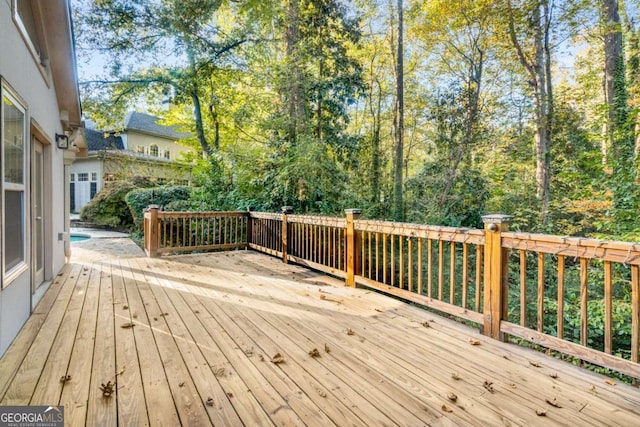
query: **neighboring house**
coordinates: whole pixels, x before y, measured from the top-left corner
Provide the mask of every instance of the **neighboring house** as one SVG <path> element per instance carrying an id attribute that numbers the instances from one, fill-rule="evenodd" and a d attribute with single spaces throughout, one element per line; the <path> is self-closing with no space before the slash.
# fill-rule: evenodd
<path id="1" fill-rule="evenodd" d="M 77 156 L 87 155 L 86 145 L 78 129 L 82 126 L 69 0 L 26 1 L 22 0 L 0 0 L 0 145 L 0 275 L 0 356 L 4 353 L 23 325 L 53 279 L 64 265 L 69 252 L 68 178 L 70 165 Z M 71 149 L 63 148 L 68 143 Z"/>
<path id="2" fill-rule="evenodd" d="M 124 130 L 120 132 L 101 132 L 85 128 L 85 135 L 89 151 L 88 156 L 75 162 L 70 171 L 71 212 L 78 212 L 106 185 L 110 182 L 128 179 L 132 177 L 146 177 L 160 184 L 166 183 L 189 184 L 191 177 L 191 165 L 182 161 L 183 154 L 194 151 L 190 148 L 178 145 L 177 141 L 191 135 L 176 131 L 174 127 L 166 126 L 158 124 L 159 118 L 148 114 L 133 112 L 127 115 Z"/>

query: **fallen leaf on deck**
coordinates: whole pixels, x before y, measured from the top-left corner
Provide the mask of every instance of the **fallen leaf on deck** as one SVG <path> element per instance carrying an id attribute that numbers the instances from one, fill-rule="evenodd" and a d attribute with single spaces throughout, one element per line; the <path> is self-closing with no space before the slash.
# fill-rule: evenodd
<path id="1" fill-rule="evenodd" d="M 455 380 L 459 380 L 461 379 L 457 372 L 453 372 L 451 375 L 451 378 Z"/>
<path id="2" fill-rule="evenodd" d="M 507 355 L 503 355 L 502 357 L 507 360 L 510 360 L 508 356 Z"/>
<path id="3" fill-rule="evenodd" d="M 284 363 L 285 361 L 284 357 L 279 353 L 276 353 L 271 359 L 270 361 L 275 364 L 277 364 Z"/>
<path id="4" fill-rule="evenodd" d="M 596 393 L 596 389 L 595 385 L 591 385 L 590 390 L 591 392 Z"/>
<path id="5" fill-rule="evenodd" d="M 455 402 L 456 402 L 458 397 L 457 396 L 455 393 L 451 392 L 450 391 L 447 395 L 447 397 L 450 401 Z"/>
<path id="6" fill-rule="evenodd" d="M 71 380 L 71 376 L 69 375 L 65 375 L 61 377 L 60 380 L 61 383 L 65 383 Z"/>
<path id="7" fill-rule="evenodd" d="M 103 382 L 99 388 L 102 392 L 103 393 L 103 397 L 111 397 L 114 392 L 114 388 L 115 384 L 110 381 L 108 381 L 105 385 Z"/>
<path id="8" fill-rule="evenodd" d="M 377 308 L 373 309 L 378 312 L 383 312 L 383 310 Z"/>
<path id="9" fill-rule="evenodd" d="M 126 329 L 135 327 L 135 324 L 131 322 L 127 322 L 129 323 L 122 324 L 121 327 L 122 328 Z"/>
<path id="10" fill-rule="evenodd" d="M 223 377 L 225 373 L 225 368 L 223 367 L 219 367 L 221 368 L 216 369 L 214 373 L 215 376 L 218 377 Z"/>
<path id="11" fill-rule="evenodd" d="M 230 399 L 231 398 L 234 396 L 232 392 L 228 392 L 227 395 Z"/>
<path id="12" fill-rule="evenodd" d="M 481 344 L 480 340 L 469 338 L 468 340 L 469 344 L 476 346 L 481 345 Z"/>
<path id="13" fill-rule="evenodd" d="M 346 335 L 353 335 L 356 333 L 351 329 L 349 328 L 346 333 L 348 334 Z"/>
<path id="14" fill-rule="evenodd" d="M 159 319 L 156 317 L 154 317 L 153 320 L 156 321 Z"/>
<path id="15" fill-rule="evenodd" d="M 454 411 L 451 408 L 446 405 L 442 405 L 442 409 L 443 411 L 448 413 L 452 413 Z"/>
<path id="16" fill-rule="evenodd" d="M 264 357 L 261 353 L 260 355 L 258 355 L 260 361 L 264 361 Z"/>
<path id="17" fill-rule="evenodd" d="M 184 387 L 185 383 L 186 382 L 180 382 L 179 385 L 179 387 Z"/>
<path id="18" fill-rule="evenodd" d="M 320 396 L 325 398 L 327 397 L 327 393 L 321 390 L 320 389 L 319 394 Z"/>
<path id="19" fill-rule="evenodd" d="M 487 380 L 485 380 L 483 384 L 483 387 L 490 392 L 493 393 L 495 392 L 495 389 L 493 387 L 493 383 Z"/>
<path id="20" fill-rule="evenodd" d="M 209 397 L 206 402 L 206 405 L 209 406 L 214 406 L 214 401 L 212 397 Z"/>
<path id="21" fill-rule="evenodd" d="M 161 313 L 160 316 L 164 316 L 162 317 L 167 316 L 170 314 L 168 313 L 164 312 L 166 313 Z"/>
<path id="22" fill-rule="evenodd" d="M 429 322 L 426 322 L 426 321 L 422 323 L 422 326 L 426 328 L 430 328 L 430 326 Z"/>
<path id="23" fill-rule="evenodd" d="M 312 357 L 320 357 L 320 353 L 317 348 L 314 348 L 307 353 Z"/>
<path id="24" fill-rule="evenodd" d="M 548 413 L 544 410 L 536 409 L 536 415 L 539 416 L 546 416 L 546 413 Z"/>
<path id="25" fill-rule="evenodd" d="M 531 366 L 537 367 L 541 367 L 541 364 L 539 362 L 530 360 L 528 361 Z"/>
<path id="26" fill-rule="evenodd" d="M 195 314 L 199 314 L 201 312 L 199 310 L 195 310 L 194 312 Z"/>
<path id="27" fill-rule="evenodd" d="M 137 313 L 135 313 L 131 316 L 135 319 L 138 317 Z"/>
<path id="28" fill-rule="evenodd" d="M 558 374 L 556 373 L 552 373 L 548 375 L 550 376 L 550 377 L 554 379 L 558 378 Z"/>
<path id="29" fill-rule="evenodd" d="M 562 408 L 562 407 L 559 403 L 555 397 L 553 400 L 547 399 L 546 400 L 547 403 L 552 406 L 558 408 Z"/>
<path id="30" fill-rule="evenodd" d="M 330 353 L 330 351 L 331 351 L 329 347 L 325 342 L 324 346 L 324 350 L 326 353 Z"/>
<path id="31" fill-rule="evenodd" d="M 254 352 L 252 347 L 251 349 L 248 349 L 244 351 L 245 355 L 248 357 L 249 357 L 253 356 Z"/>
<path id="32" fill-rule="evenodd" d="M 123 308 L 125 310 L 127 310 L 129 308 L 128 305 L 124 305 Z"/>
<path id="33" fill-rule="evenodd" d="M 604 381 L 609 385 L 614 386 L 618 385 L 617 384 L 614 380 L 608 379 Z"/>

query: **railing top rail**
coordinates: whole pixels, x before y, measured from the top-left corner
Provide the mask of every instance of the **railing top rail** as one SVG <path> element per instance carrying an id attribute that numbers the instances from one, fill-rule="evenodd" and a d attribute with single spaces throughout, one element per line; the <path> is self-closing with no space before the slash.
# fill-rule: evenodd
<path id="1" fill-rule="evenodd" d="M 460 243 L 484 244 L 484 238 L 485 234 L 483 230 L 475 229 L 434 226 L 419 224 L 393 222 L 387 221 L 364 220 L 354 220 L 355 230 L 366 232 L 372 232 L 405 236 L 410 237 L 419 237 L 437 240 L 452 241 Z"/>
<path id="2" fill-rule="evenodd" d="M 282 218 L 282 214 L 280 213 L 258 212 L 256 212 L 250 211 L 252 212 L 248 212 L 248 213 L 251 218 L 264 219 L 277 220 L 281 220 Z"/>
<path id="3" fill-rule="evenodd" d="M 178 211 L 158 211 L 158 218 L 205 218 L 228 217 L 244 217 L 249 214 L 246 212 L 233 211 L 223 212 L 212 211 L 206 212 L 200 212 Z"/>
<path id="4" fill-rule="evenodd" d="M 502 237 L 502 246 L 506 248 L 525 250 L 564 256 L 602 260 L 627 264 L 640 265 L 640 243 L 613 241 L 574 237 L 566 237 L 550 235 L 515 232 L 503 232 Z"/>
<path id="5" fill-rule="evenodd" d="M 299 223 L 315 225 L 326 226 L 341 228 L 346 228 L 347 222 L 345 218 L 333 217 L 322 216 L 302 215 L 287 215 L 287 221 L 291 223 Z"/>

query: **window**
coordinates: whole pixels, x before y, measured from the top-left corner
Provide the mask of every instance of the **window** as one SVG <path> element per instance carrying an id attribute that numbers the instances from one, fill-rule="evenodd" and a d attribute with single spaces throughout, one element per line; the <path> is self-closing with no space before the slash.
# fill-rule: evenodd
<path id="1" fill-rule="evenodd" d="M 158 157 L 158 146 L 156 145 L 151 145 L 149 148 L 149 153 L 151 156 Z"/>
<path id="2" fill-rule="evenodd" d="M 75 213 L 76 211 L 75 198 L 75 182 L 71 181 L 73 182 L 70 182 L 70 211 Z"/>
<path id="3" fill-rule="evenodd" d="M 70 176 L 70 182 L 75 182 L 75 173 L 71 173 Z"/>
<path id="4" fill-rule="evenodd" d="M 78 173 L 78 182 L 85 182 L 89 181 L 89 174 L 87 173 Z"/>
<path id="5" fill-rule="evenodd" d="M 145 150 L 145 147 L 143 146 L 137 146 L 136 148 L 136 152 L 140 154 L 144 154 Z"/>
<path id="6" fill-rule="evenodd" d="M 26 125 L 27 121 L 25 108 L 19 104 L 17 100 L 5 91 L 2 95 L 1 123 L 2 137 L 2 165 L 3 187 L 2 193 L 3 203 L 2 217 L 3 221 L 3 237 L 4 271 L 5 277 L 11 276 L 3 283 L 7 284 L 12 280 L 12 275 L 21 273 L 21 267 L 26 267 L 25 238 L 26 211 L 25 206 L 25 169 L 26 160 L 25 155 Z"/>
<path id="7" fill-rule="evenodd" d="M 97 182 L 91 182 L 90 185 L 90 200 L 94 198 L 97 192 Z"/>
<path id="8" fill-rule="evenodd" d="M 41 27 L 39 21 L 38 9 L 33 7 L 35 2 L 27 0 L 12 0 L 13 19 L 24 39 L 33 56 L 36 60 L 39 66 L 42 68 L 43 60 L 46 56 L 43 51 L 43 47 L 40 43 L 40 39 Z"/>
<path id="9" fill-rule="evenodd" d="M 97 174 L 96 172 L 92 172 L 91 175 L 91 182 L 96 182 L 97 180 Z"/>
<path id="10" fill-rule="evenodd" d="M 164 157 L 165 159 L 169 159 L 171 158 L 171 154 L 169 150 L 166 150 L 164 153 Z"/>

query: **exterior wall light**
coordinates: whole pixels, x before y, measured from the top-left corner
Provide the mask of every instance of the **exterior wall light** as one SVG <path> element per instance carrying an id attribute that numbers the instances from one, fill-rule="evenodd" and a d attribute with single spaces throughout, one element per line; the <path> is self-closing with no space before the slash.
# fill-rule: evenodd
<path id="1" fill-rule="evenodd" d="M 69 147 L 69 138 L 68 136 L 64 134 L 60 134 L 56 133 L 55 136 L 56 143 L 58 148 L 61 149 L 68 149 Z"/>

